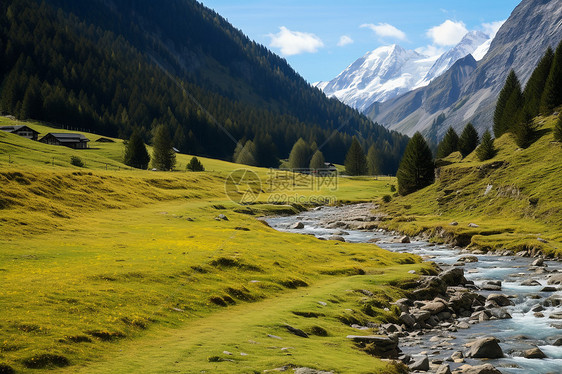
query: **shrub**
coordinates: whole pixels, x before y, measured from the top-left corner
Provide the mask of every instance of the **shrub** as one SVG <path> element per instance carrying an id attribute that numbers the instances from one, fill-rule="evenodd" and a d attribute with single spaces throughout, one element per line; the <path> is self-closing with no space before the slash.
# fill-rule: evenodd
<path id="1" fill-rule="evenodd" d="M 79 167 L 84 167 L 85 165 L 81 159 L 80 157 L 76 156 L 71 156 L 70 162 L 72 166 L 73 165 Z"/>
<path id="2" fill-rule="evenodd" d="M 187 165 L 186 169 L 189 171 L 196 172 L 200 172 L 205 171 L 205 169 L 203 165 L 197 158 L 198 157 L 192 157 L 192 158 L 188 164 Z"/>
<path id="3" fill-rule="evenodd" d="M 389 203 L 392 199 L 393 198 L 389 195 L 384 195 L 382 199 L 384 203 Z"/>
<path id="4" fill-rule="evenodd" d="M 392 192 L 396 192 L 396 188 L 395 185 L 391 185 L 390 187 L 390 191 Z"/>

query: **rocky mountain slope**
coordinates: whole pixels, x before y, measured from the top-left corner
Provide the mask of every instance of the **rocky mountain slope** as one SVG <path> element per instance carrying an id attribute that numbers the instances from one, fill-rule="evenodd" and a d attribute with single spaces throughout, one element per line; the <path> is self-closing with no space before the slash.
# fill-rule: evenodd
<path id="1" fill-rule="evenodd" d="M 488 53 L 475 65 L 456 64 L 448 71 L 449 76 L 455 76 L 459 79 L 450 79 L 448 83 L 440 79 L 436 79 L 428 85 L 383 103 L 375 103 L 365 111 L 371 118 L 388 127 L 410 135 L 419 130 L 429 132 L 436 119 L 440 117 L 438 128 L 432 129 L 439 139 L 450 125 L 459 131 L 469 120 L 481 131 L 491 127 L 493 113 L 497 96 L 510 70 L 514 69 L 523 84 L 527 81 L 538 61 L 548 46 L 556 47 L 562 38 L 562 0 L 523 0 L 499 30 L 491 44 Z"/>

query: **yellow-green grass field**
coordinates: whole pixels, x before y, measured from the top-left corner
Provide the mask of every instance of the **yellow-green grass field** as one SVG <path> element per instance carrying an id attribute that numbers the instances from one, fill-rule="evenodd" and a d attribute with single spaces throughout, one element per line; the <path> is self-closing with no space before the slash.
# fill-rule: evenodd
<path id="1" fill-rule="evenodd" d="M 506 134 L 494 141 L 498 152 L 493 159 L 483 162 L 479 162 L 474 152 L 463 160 L 459 153 L 454 153 L 445 160 L 451 164 L 440 168 L 440 176 L 433 185 L 405 197 L 395 197 L 393 201 L 380 207 L 393 218 L 386 223 L 388 228 L 397 229 L 413 235 L 424 231 L 435 235 L 434 240 L 459 240 L 476 248 L 517 251 L 524 250 L 541 250 L 545 253 L 560 256 L 562 251 L 562 144 L 554 141 L 552 130 L 556 120 L 555 116 L 535 118 L 539 131 L 539 139 L 527 149 L 518 149 L 511 134 Z M 468 223 L 475 223 L 480 227 L 470 228 Z M 452 226 L 451 222 L 458 222 L 458 226 Z"/>
<path id="2" fill-rule="evenodd" d="M 330 183 L 318 190 L 307 188 L 307 180 L 299 180 L 296 187 L 281 190 L 278 183 L 264 183 L 257 203 L 243 207 L 229 200 L 224 191 L 225 179 L 232 171 L 245 166 L 201 157 L 207 172 L 194 173 L 181 171 L 192 156 L 178 155 L 178 172 L 157 172 L 132 170 L 121 163 L 123 143 L 90 143 L 91 150 L 75 150 L 42 144 L 0 131 L 0 362 L 20 372 L 42 371 L 98 373 L 257 372 L 285 365 L 304 366 L 346 373 L 398 372 L 402 370 L 356 349 L 345 336 L 359 332 L 349 327 L 350 322 L 395 320 L 397 311 L 388 302 L 403 295 L 403 291 L 389 284 L 412 277 L 408 270 L 428 271 L 429 266 L 413 255 L 389 253 L 371 244 L 353 244 L 319 240 L 313 237 L 274 231 L 256 218 L 268 214 L 298 212 L 300 205 L 268 205 L 272 193 L 306 197 L 331 196 L 340 201 L 379 201 L 396 181 L 367 178 L 340 178 L 336 188 Z M 310 333 L 309 339 L 292 335 L 283 327 L 286 323 Z M 62 131 L 34 123 L 25 123 L 43 134 Z M 85 168 L 70 166 L 70 156 L 77 155 L 87 164 Z M 270 171 L 259 168 L 250 168 L 266 182 Z M 0 117 L 0 126 L 19 122 Z M 281 174 L 275 176 L 277 182 L 294 177 Z M 373 297 L 356 291 L 371 290 Z M 220 213 L 229 220 L 215 220 Z M 84 134 L 93 141 L 97 135 Z"/>

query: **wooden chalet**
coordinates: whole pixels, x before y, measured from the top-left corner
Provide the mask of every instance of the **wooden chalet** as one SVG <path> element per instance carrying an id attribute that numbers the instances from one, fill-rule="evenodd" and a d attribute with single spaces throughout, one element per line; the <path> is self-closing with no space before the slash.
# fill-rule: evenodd
<path id="1" fill-rule="evenodd" d="M 55 145 L 60 145 L 75 149 L 84 149 L 88 148 L 88 142 L 91 141 L 82 134 L 70 133 L 49 133 L 39 140 L 39 141 L 46 144 Z"/>
<path id="2" fill-rule="evenodd" d="M 38 139 L 39 132 L 36 131 L 27 126 L 23 125 L 20 125 L 16 126 L 4 126 L 0 127 L 0 130 L 3 131 L 15 134 L 23 137 L 26 138 L 37 141 Z"/>

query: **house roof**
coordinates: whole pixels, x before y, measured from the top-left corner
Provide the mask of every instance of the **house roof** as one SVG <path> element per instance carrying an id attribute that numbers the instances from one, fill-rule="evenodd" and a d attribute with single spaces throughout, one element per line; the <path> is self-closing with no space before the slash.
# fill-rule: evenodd
<path id="1" fill-rule="evenodd" d="M 48 137 L 48 136 L 52 136 L 56 138 L 60 143 L 68 143 L 85 142 L 89 142 L 90 140 L 83 135 L 82 134 L 72 133 L 49 133 L 42 138 L 44 139 Z"/>
<path id="2" fill-rule="evenodd" d="M 38 134 L 40 133 L 32 129 L 27 126 L 23 125 L 19 125 L 17 126 L 4 126 L 0 127 L 0 130 L 11 133 L 20 130 L 24 129 Z"/>

